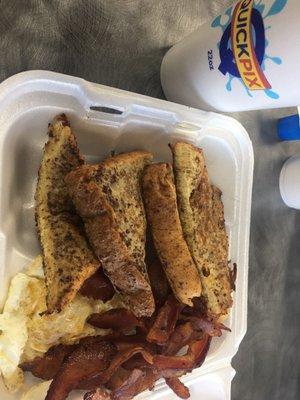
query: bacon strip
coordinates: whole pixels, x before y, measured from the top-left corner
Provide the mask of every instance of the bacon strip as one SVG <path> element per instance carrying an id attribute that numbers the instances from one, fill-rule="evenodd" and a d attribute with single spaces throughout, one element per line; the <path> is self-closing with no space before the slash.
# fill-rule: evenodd
<path id="1" fill-rule="evenodd" d="M 145 390 L 152 389 L 157 379 L 159 379 L 159 373 L 150 369 L 146 369 L 142 371 L 140 370 L 133 370 L 130 377 L 127 382 L 124 383 L 123 386 L 113 392 L 113 400 L 129 400 Z"/>
<path id="2" fill-rule="evenodd" d="M 235 262 L 233 265 L 233 269 L 230 269 L 229 271 L 229 275 L 231 287 L 231 288 L 234 292 L 236 290 L 236 286 L 235 284 L 237 276 L 237 265 Z"/>
<path id="3" fill-rule="evenodd" d="M 108 341 L 113 342 L 121 339 L 121 334 L 113 333 L 115 334 L 111 334 L 103 336 L 97 336 L 85 337 L 81 339 L 78 344 L 70 345 L 59 345 L 51 347 L 45 354 L 43 357 L 37 357 L 31 361 L 20 364 L 20 368 L 24 371 L 29 371 L 35 376 L 42 379 L 47 380 L 53 379 L 57 373 L 63 362 L 65 358 L 73 352 L 78 346 L 94 344 L 99 343 L 104 341 Z"/>
<path id="4" fill-rule="evenodd" d="M 91 374 L 85 379 L 81 381 L 78 387 L 79 389 L 83 389 L 92 390 L 100 386 L 104 385 L 111 379 L 113 375 L 123 363 L 128 360 L 136 354 L 141 354 L 147 363 L 152 364 L 153 362 L 153 355 L 146 350 L 142 347 L 132 346 L 118 352 L 111 361 L 108 367 L 99 373 Z"/>
<path id="5" fill-rule="evenodd" d="M 138 354 L 137 354 L 131 358 L 123 364 L 123 366 L 126 370 L 130 370 L 131 371 L 134 369 L 139 369 L 144 368 L 147 364 L 142 356 Z"/>
<path id="6" fill-rule="evenodd" d="M 161 373 L 161 377 L 166 378 L 164 379 L 171 378 L 177 378 L 181 377 L 189 372 L 190 371 L 188 371 L 184 369 L 183 370 L 177 369 L 165 369 L 160 371 Z"/>
<path id="7" fill-rule="evenodd" d="M 150 282 L 155 301 L 157 307 L 161 307 L 166 301 L 170 293 L 171 293 L 171 289 L 164 271 L 160 261 L 157 257 L 151 264 L 150 263 L 147 270 Z"/>
<path id="8" fill-rule="evenodd" d="M 154 361 L 154 366 L 158 369 L 164 370 L 173 369 L 190 371 L 195 368 L 200 366 L 204 361 L 208 351 L 210 344 L 211 339 L 208 335 L 204 335 L 203 339 L 192 342 L 189 346 L 187 354 L 183 356 L 171 356 L 159 355 L 155 356 Z"/>
<path id="9" fill-rule="evenodd" d="M 146 370 L 141 363 L 140 368 L 135 368 L 132 370 L 130 376 L 123 371 L 119 383 L 118 381 L 112 388 L 116 388 L 119 384 L 119 388 L 114 390 L 110 397 L 114 400 L 127 400 L 131 399 L 137 394 L 150 387 L 150 380 L 154 384 L 156 380 L 164 376 L 169 386 L 173 389 L 178 396 L 185 399 L 189 397 L 189 391 L 178 379 L 178 377 L 183 375 L 193 368 L 200 365 L 204 361 L 210 342 L 210 337 L 206 335 L 205 339 L 195 341 L 190 345 L 188 355 L 181 357 L 169 357 L 165 356 L 164 361 L 166 367 L 166 360 L 169 368 L 161 370 L 157 369 L 158 365 L 157 360 L 161 361 L 163 356 L 156 356 L 154 365 L 150 365 L 146 368 L 147 374 L 145 375 L 140 372 Z M 183 368 L 179 370 L 178 360 Z M 174 370 L 174 359 L 176 363 Z M 182 364 L 183 358 L 185 362 Z M 94 400 L 93 396 L 90 400 Z M 170 358 L 173 363 L 170 363 Z"/>
<path id="10" fill-rule="evenodd" d="M 45 400 L 65 400 L 70 392 L 79 386 L 81 381 L 90 377 L 101 371 L 105 371 L 109 366 L 111 360 L 117 351 L 116 346 L 108 342 L 101 342 L 92 344 L 78 346 L 65 360 L 51 383 Z"/>
<path id="11" fill-rule="evenodd" d="M 120 308 L 118 309 L 113 309 L 101 314 L 93 314 L 88 318 L 88 323 L 99 328 L 106 329 L 111 329 L 119 331 L 130 331 L 139 326 L 143 327 L 142 322 L 138 320 L 132 312 L 124 308 Z"/>
<path id="12" fill-rule="evenodd" d="M 202 297 L 195 298 L 191 301 L 193 302 L 193 307 L 187 306 L 183 309 L 182 313 L 186 315 L 193 315 L 202 316 L 206 316 L 207 312 L 207 307 L 206 300 L 205 298 L 201 296 Z"/>
<path id="13" fill-rule="evenodd" d="M 194 330 L 200 330 L 204 333 L 212 337 L 216 337 L 214 336 L 220 337 L 222 334 L 222 330 L 231 330 L 219 322 L 216 322 L 212 320 L 201 317 L 187 316 L 188 317 L 182 316 L 181 318 L 182 320 L 190 322 Z"/>
<path id="14" fill-rule="evenodd" d="M 45 380 L 49 380 L 54 378 L 61 366 L 65 358 L 69 355 L 79 346 L 83 345 L 87 346 L 96 344 L 105 341 L 113 342 L 117 347 L 118 350 L 122 350 L 138 346 L 148 350 L 150 352 L 155 352 L 155 347 L 149 343 L 147 343 L 144 335 L 139 335 L 125 336 L 119 333 L 115 333 L 103 336 L 94 336 L 82 338 L 78 344 L 70 345 L 60 345 L 52 347 L 47 351 L 43 357 L 37 357 L 31 361 L 20 364 L 20 368 L 24 371 L 30 371 L 35 376 Z"/>
<path id="15" fill-rule="evenodd" d="M 122 366 L 120 366 L 107 383 L 106 386 L 109 390 L 113 391 L 117 389 L 123 385 L 126 380 L 130 377 L 132 371 L 130 371 L 126 369 Z"/>
<path id="16" fill-rule="evenodd" d="M 92 276 L 85 281 L 80 290 L 80 293 L 84 296 L 92 298 L 101 300 L 105 302 L 109 301 L 114 295 L 115 291 L 109 279 L 104 273 L 102 268 L 99 268 Z"/>
<path id="17" fill-rule="evenodd" d="M 187 399 L 190 397 L 190 393 L 188 388 L 178 379 L 180 378 L 172 377 L 174 378 L 169 378 L 165 379 L 166 383 L 173 391 L 176 395 L 182 399 Z"/>
<path id="18" fill-rule="evenodd" d="M 88 400 L 129 400 L 146 389 L 151 389 L 159 378 L 164 378 L 171 389 L 180 397 L 186 400 L 189 396 L 189 390 L 177 379 L 203 363 L 207 354 L 212 336 L 220 336 L 223 329 L 228 329 L 223 325 L 208 318 L 203 311 L 203 303 L 201 299 L 194 308 L 182 306 L 171 294 L 159 312 L 155 320 L 143 321 L 137 319 L 130 311 L 123 309 L 112 310 L 103 314 L 96 314 L 92 316 L 102 329 L 112 328 L 116 330 L 107 336 L 88 337 L 84 338 L 76 345 L 65 346 L 59 345 L 49 350 L 43 358 L 38 358 L 29 363 L 24 363 L 21 368 L 31 371 L 36 376 L 46 379 L 53 379 L 45 400 L 65 400 L 72 389 L 84 389 L 89 391 L 83 399 Z M 128 335 L 123 334 L 135 328 L 145 330 L 148 323 L 153 325 L 147 335 L 140 330 L 138 334 Z M 189 350 L 182 356 L 178 356 L 178 351 L 187 345 Z"/>
<path id="19" fill-rule="evenodd" d="M 159 311 L 155 321 L 147 336 L 147 341 L 155 343 L 159 345 L 165 345 L 173 331 L 178 320 L 179 314 L 183 307 L 183 305 L 177 301 L 173 295 L 170 295 L 164 305 Z"/>
<path id="20" fill-rule="evenodd" d="M 191 322 L 187 322 L 183 324 L 178 326 L 177 326 L 170 338 L 163 352 L 164 355 L 176 355 L 184 346 L 188 345 L 191 341 L 202 338 L 203 333 L 195 329 Z"/>
<path id="21" fill-rule="evenodd" d="M 22 363 L 19 367 L 24 371 L 29 371 L 35 376 L 42 379 L 46 380 L 50 380 L 54 378 L 66 357 L 73 352 L 76 347 L 75 345 L 59 345 L 49 349 L 43 357 L 37 357 L 31 361 Z"/>
<path id="22" fill-rule="evenodd" d="M 150 389 L 153 387 L 156 381 L 160 377 L 158 373 L 150 369 L 138 370 L 140 369 L 135 369 L 128 375 L 127 379 L 122 382 L 121 385 L 112 392 L 111 391 L 110 397 L 103 397 L 102 389 L 97 389 L 93 391 L 88 393 L 84 396 L 84 400 L 130 400 L 137 395 L 145 390 Z"/>
<path id="23" fill-rule="evenodd" d="M 116 400 L 118 399 L 123 400 L 130 400 L 139 391 L 139 387 L 146 374 L 146 373 L 141 370 L 137 369 L 134 369 L 130 374 L 128 378 L 123 382 L 121 386 L 116 389 L 113 393 L 113 399 Z"/>
<path id="24" fill-rule="evenodd" d="M 112 400 L 110 392 L 104 388 L 97 388 L 97 389 L 91 392 L 86 393 L 84 396 L 84 400 Z"/>

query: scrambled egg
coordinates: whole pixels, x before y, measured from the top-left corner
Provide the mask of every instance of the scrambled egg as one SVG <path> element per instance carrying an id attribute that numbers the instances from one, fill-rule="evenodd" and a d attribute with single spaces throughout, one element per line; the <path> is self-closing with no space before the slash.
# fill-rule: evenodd
<path id="1" fill-rule="evenodd" d="M 51 346 L 59 344 L 72 344 L 84 337 L 104 334 L 108 331 L 95 328 L 85 322 L 92 313 L 104 312 L 117 307 L 121 307 L 122 303 L 117 295 L 110 301 L 104 304 L 102 301 L 90 299 L 77 294 L 76 298 L 59 313 L 50 315 L 42 314 L 46 309 L 46 292 L 42 264 L 42 259 L 39 255 L 29 266 L 26 271 L 16 274 L 11 282 L 3 312 L 0 316 L 0 369 L 5 385 L 9 391 L 14 392 L 22 386 L 24 377 L 23 371 L 17 366 L 22 362 L 31 360 L 37 356 L 42 356 Z"/>

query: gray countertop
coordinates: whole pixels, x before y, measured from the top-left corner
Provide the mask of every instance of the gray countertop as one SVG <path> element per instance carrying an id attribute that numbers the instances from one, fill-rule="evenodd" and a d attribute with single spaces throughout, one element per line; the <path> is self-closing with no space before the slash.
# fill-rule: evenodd
<path id="1" fill-rule="evenodd" d="M 28 0 L 1 0 L 0 7 L 0 81 L 18 72 L 33 69 L 46 69 L 82 77 L 88 80 L 156 97 L 163 97 L 159 76 L 160 63 L 167 49 L 194 30 L 205 21 L 210 19 L 233 1 L 225 0 Z M 300 154 L 300 143 L 279 143 L 276 134 L 276 120 L 281 116 L 289 114 L 296 110 L 275 110 L 233 114 L 247 129 L 253 142 L 255 154 L 255 164 L 249 273 L 249 303 L 248 332 L 233 363 L 237 373 L 233 383 L 232 400 L 295 400 L 300 398 L 300 330 L 299 299 L 300 277 L 300 212 L 286 208 L 280 197 L 278 186 L 279 173 L 284 160 L 293 154 Z"/>

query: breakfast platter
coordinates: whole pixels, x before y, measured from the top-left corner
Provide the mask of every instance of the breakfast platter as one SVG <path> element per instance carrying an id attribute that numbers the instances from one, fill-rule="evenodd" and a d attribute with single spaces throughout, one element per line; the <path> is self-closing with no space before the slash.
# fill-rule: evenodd
<path id="1" fill-rule="evenodd" d="M 81 79 L 45 71 L 32 71 L 11 77 L 0 86 L 0 192 L 0 222 L 1 274 L 0 300 L 4 308 L 0 318 L 0 369 L 5 382 L 0 389 L 1 399 L 31 399 L 64 400 L 71 391 L 74 399 L 128 399 L 142 392 L 141 398 L 149 398 L 151 388 L 151 398 L 166 398 L 173 395 L 170 388 L 180 397 L 187 398 L 195 379 L 209 380 L 228 374 L 217 382 L 224 393 L 229 393 L 233 371 L 230 363 L 246 331 L 247 301 L 248 251 L 253 164 L 252 146 L 246 131 L 238 122 L 231 118 L 87 82 Z"/>

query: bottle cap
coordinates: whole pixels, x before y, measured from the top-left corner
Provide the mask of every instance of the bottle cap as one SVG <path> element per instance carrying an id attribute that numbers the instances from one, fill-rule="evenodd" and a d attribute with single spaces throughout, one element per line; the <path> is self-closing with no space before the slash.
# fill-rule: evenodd
<path id="1" fill-rule="evenodd" d="M 278 120 L 278 135 L 281 140 L 286 141 L 296 140 L 300 140 L 300 130 L 299 115 L 298 114 L 290 116 L 289 116 Z"/>

